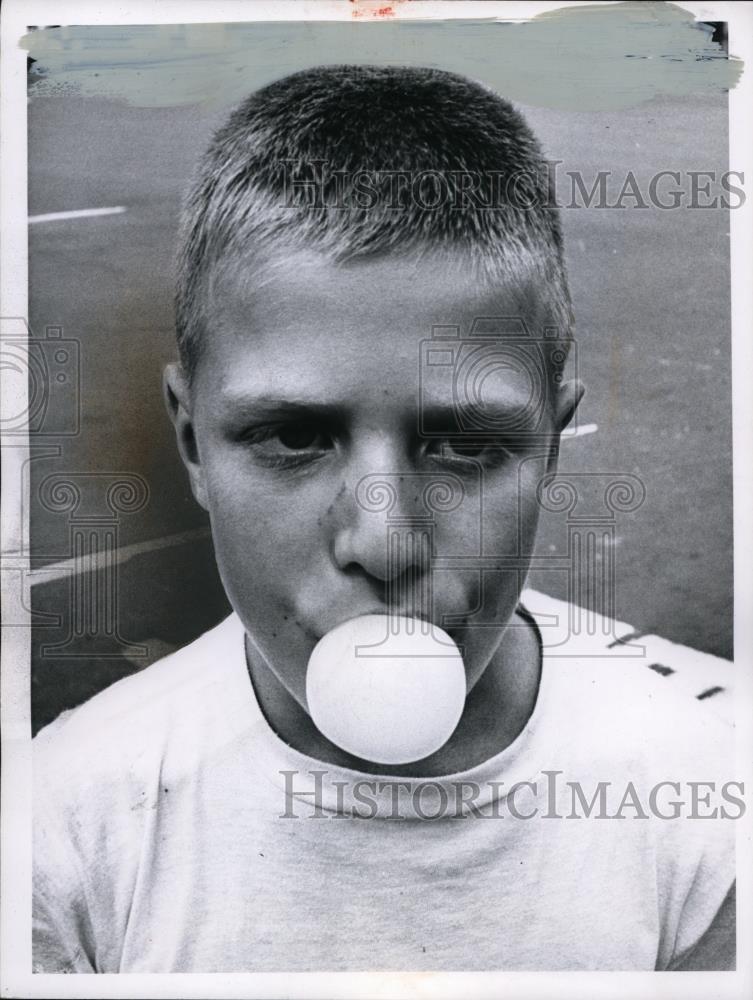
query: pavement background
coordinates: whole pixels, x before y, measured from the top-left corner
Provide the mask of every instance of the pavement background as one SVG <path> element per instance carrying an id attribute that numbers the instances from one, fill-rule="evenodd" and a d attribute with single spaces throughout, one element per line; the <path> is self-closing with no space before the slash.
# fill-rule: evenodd
<path id="1" fill-rule="evenodd" d="M 34 586 L 33 716 L 35 729 L 103 687 L 195 637 L 226 614 L 227 606 L 214 566 L 205 515 L 192 501 L 160 396 L 161 368 L 173 355 L 172 254 L 180 194 L 196 156 L 227 108 L 136 108 L 121 101 L 68 95 L 32 98 L 29 109 L 29 214 L 125 205 L 120 215 L 41 223 L 30 228 L 30 320 L 37 338 L 53 325 L 80 345 L 80 434 L 62 440 L 60 454 L 30 461 L 32 550 L 35 567 L 55 564 L 72 555 L 72 515 L 48 510 L 39 501 L 39 487 L 51 473 L 137 473 L 149 486 L 149 500 L 142 509 L 119 517 L 117 545 L 142 547 L 117 569 L 116 630 L 102 641 L 84 632 L 64 649 L 81 595 L 74 575 Z M 722 210 L 582 207 L 562 211 L 576 316 L 579 373 L 588 385 L 579 423 L 597 423 L 599 431 L 564 443 L 560 470 L 635 474 L 646 486 L 646 500 L 638 511 L 618 517 L 612 554 L 616 569 L 615 611 L 634 627 L 726 657 L 732 654 L 732 496 L 728 213 Z M 581 171 L 589 186 L 599 170 L 614 171 L 615 196 L 630 169 L 644 190 L 657 170 L 725 170 L 727 166 L 727 96 L 655 101 L 618 112 L 565 112 L 523 108 L 551 158 L 563 161 L 559 171 Z M 538 552 L 566 555 L 562 518 L 543 518 Z M 532 576 L 532 586 L 566 598 L 566 576 L 552 572 Z M 50 398 L 50 427 L 69 403 L 63 392 Z M 183 543 L 154 548 L 157 540 L 188 532 Z M 601 595 L 586 588 L 583 596 L 600 610 Z"/>

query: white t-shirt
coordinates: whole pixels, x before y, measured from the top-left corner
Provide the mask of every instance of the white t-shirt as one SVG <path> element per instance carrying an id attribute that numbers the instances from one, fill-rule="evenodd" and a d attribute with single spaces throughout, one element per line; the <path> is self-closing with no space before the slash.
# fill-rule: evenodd
<path id="1" fill-rule="evenodd" d="M 717 916 L 734 880 L 734 826 L 740 813 L 739 788 L 720 790 L 733 776 L 732 729 L 694 698 L 681 695 L 642 659 L 619 658 L 620 646 L 568 657 L 566 643 L 544 652 L 540 687 L 532 717 L 513 745 L 475 769 L 439 779 L 384 779 L 318 762 L 290 748 L 273 733 L 258 707 L 247 672 L 241 622 L 235 614 L 189 646 L 115 685 L 43 730 L 34 741 L 34 963 L 39 972 L 208 972 L 346 970 L 646 970 L 675 968 L 712 947 L 712 968 L 728 967 L 735 940 L 730 924 Z M 532 610 L 543 626 L 568 606 L 550 601 Z"/>

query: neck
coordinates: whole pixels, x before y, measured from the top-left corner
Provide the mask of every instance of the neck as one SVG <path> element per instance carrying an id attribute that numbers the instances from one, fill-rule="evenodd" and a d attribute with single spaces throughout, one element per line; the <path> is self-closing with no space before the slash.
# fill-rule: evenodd
<path id="1" fill-rule="evenodd" d="M 447 743 L 432 755 L 414 763 L 390 766 L 363 760 L 340 749 L 319 732 L 306 712 L 246 641 L 246 656 L 250 678 L 261 710 L 270 726 L 281 739 L 294 749 L 323 763 L 367 773 L 408 777 L 436 777 L 468 770 L 501 752 L 515 740 L 528 721 L 535 705 L 541 670 L 541 644 L 536 624 L 525 612 L 517 611 L 513 619 L 518 627 L 505 629 L 499 647 L 479 680 L 468 695 L 462 717 L 455 731 Z"/>

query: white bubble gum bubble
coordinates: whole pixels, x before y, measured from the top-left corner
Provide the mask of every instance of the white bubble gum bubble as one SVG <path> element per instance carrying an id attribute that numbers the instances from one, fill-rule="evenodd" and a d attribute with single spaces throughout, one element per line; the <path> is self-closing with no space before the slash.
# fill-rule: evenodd
<path id="1" fill-rule="evenodd" d="M 306 678 L 306 697 L 310 716 L 321 733 L 340 748 L 360 758 L 377 763 L 396 765 L 424 759 L 444 745 L 453 733 L 462 715 L 466 694 L 466 679 L 462 657 L 456 644 L 441 628 L 416 619 L 396 616 L 365 615 L 343 623 L 322 637 L 310 656 Z"/>

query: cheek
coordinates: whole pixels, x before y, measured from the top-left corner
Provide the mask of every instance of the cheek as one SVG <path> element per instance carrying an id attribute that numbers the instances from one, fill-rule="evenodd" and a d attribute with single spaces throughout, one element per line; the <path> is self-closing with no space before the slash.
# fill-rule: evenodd
<path id="1" fill-rule="evenodd" d="M 515 554 L 523 556 L 530 554 L 537 529 L 540 511 L 537 495 L 537 486 L 546 469 L 546 458 L 524 459 L 516 468 L 496 481 L 490 480 L 485 484 L 482 507 L 482 522 L 485 554 Z"/>
<path id="2" fill-rule="evenodd" d="M 309 482 L 294 481 L 284 484 L 243 463 L 234 450 L 223 454 L 218 450 L 211 463 L 207 463 L 208 504 L 217 561 L 226 589 L 253 593 L 258 601 L 268 603 L 276 595 L 287 593 L 309 573 L 320 568 L 322 552 L 326 550 L 325 515 L 331 500 L 330 492 Z"/>
<path id="3" fill-rule="evenodd" d="M 517 603 L 522 577 L 526 572 L 533 551 L 539 514 L 536 487 L 546 468 L 546 460 L 527 459 L 495 476 L 488 475 L 481 490 L 469 493 L 462 505 L 450 514 L 438 517 L 435 552 L 441 563 L 444 555 L 448 562 L 434 577 L 434 589 L 438 606 L 443 610 L 471 612 L 477 622 L 506 621 Z M 482 571 L 473 566 L 474 556 L 509 557 L 515 564 L 515 568 Z M 485 647 L 497 641 L 498 637 L 492 630 L 480 630 L 473 637 L 473 647 Z M 453 556 L 461 556 L 468 568 L 461 570 L 452 568 Z"/>
<path id="4" fill-rule="evenodd" d="M 264 470 L 257 469 L 245 460 L 241 451 L 229 448 L 224 454 L 218 453 L 206 467 L 208 500 L 210 512 L 221 535 L 232 536 L 244 546 L 297 545 L 312 523 L 316 524 L 318 506 L 322 501 L 307 484 L 294 481 L 286 482 Z"/>

